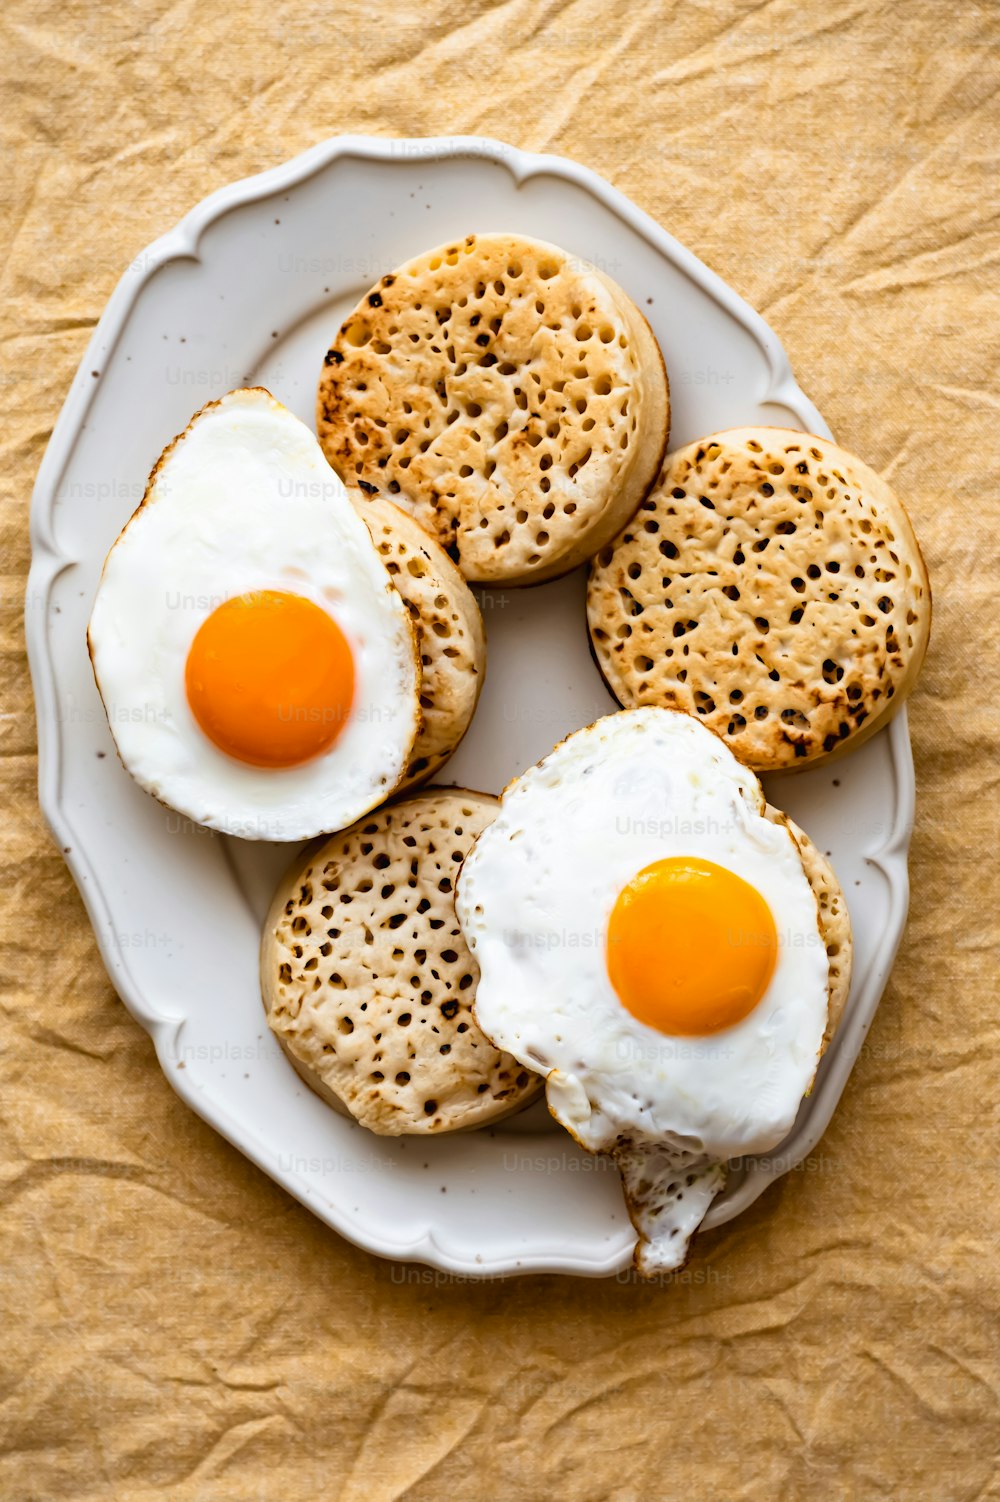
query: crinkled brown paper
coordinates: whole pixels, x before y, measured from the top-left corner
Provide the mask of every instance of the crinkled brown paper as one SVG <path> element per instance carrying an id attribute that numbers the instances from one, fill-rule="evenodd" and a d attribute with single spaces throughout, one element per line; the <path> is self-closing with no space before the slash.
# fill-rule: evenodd
<path id="1" fill-rule="evenodd" d="M 997 295 L 1000 10 L 989 0 L 606 3 L 375 3 L 9 0 L 0 13 L 3 102 L 2 490 L 3 1022 L 0 1052 L 0 1496 L 7 1501 L 299 1499 L 550 1499 L 964 1502 L 998 1496 L 998 830 L 998 579 L 1000 575 L 1000 308 Z M 391 135 L 482 133 L 575 158 L 604 174 L 713 266 L 769 319 L 838 438 L 887 474 L 911 507 L 935 586 L 931 651 L 910 711 L 919 790 L 909 927 L 891 984 L 832 1126 L 811 1157 L 735 1222 L 700 1239 L 688 1270 L 669 1288 L 544 1276 L 479 1285 L 378 1261 L 340 1240 L 191 1114 L 160 1075 L 149 1040 L 112 993 L 75 888 L 36 808 L 35 731 L 21 620 L 31 482 L 76 365 L 117 277 L 142 248 L 211 190 L 346 130 Z"/>

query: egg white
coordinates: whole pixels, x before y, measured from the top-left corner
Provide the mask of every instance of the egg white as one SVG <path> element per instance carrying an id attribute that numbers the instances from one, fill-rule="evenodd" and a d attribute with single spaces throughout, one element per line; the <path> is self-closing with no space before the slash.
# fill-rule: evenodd
<path id="1" fill-rule="evenodd" d="M 827 1016 L 828 960 L 819 929 L 817 904 L 789 830 L 766 819 L 761 785 L 718 738 L 690 716 L 650 707 L 616 714 L 574 734 L 506 789 L 497 819 L 484 831 L 462 867 L 456 904 L 462 928 L 480 968 L 475 1010 L 480 1027 L 496 1045 L 547 1076 L 547 1101 L 554 1116 L 590 1151 L 627 1149 L 626 1179 L 683 1172 L 687 1199 L 661 1231 L 672 1243 L 656 1265 L 674 1266 L 723 1179 L 715 1166 L 732 1157 L 768 1151 L 788 1133 L 817 1066 Z M 640 1022 L 623 1007 L 608 978 L 605 949 L 608 923 L 619 892 L 643 867 L 670 856 L 698 856 L 733 871 L 761 892 L 772 913 L 780 942 L 774 972 L 760 1004 L 738 1024 L 708 1037 L 670 1037 Z"/>
<path id="2" fill-rule="evenodd" d="M 245 838 L 292 841 L 345 827 L 387 797 L 404 773 L 420 721 L 418 659 L 410 617 L 344 488 L 309 429 L 262 388 L 235 391 L 203 409 L 159 461 L 144 502 L 108 553 L 88 632 L 94 671 L 121 760 L 141 787 L 197 823 Z M 350 718 L 328 751 L 296 767 L 274 769 L 251 766 L 228 756 L 208 739 L 191 713 L 185 690 L 185 663 L 197 630 L 224 600 L 264 588 L 300 594 L 331 614 L 351 645 L 356 688 Z"/>

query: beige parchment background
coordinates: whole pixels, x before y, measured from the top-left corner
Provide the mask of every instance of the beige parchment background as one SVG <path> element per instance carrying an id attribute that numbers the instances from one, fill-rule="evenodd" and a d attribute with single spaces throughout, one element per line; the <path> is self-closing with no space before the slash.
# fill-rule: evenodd
<path id="1" fill-rule="evenodd" d="M 893 1502 L 998 1499 L 998 1236 L 998 574 L 1000 570 L 999 9 L 989 0 L 764 0 L 753 3 L 568 0 L 374 3 L 8 0 L 0 16 L 3 248 L 0 324 L 0 608 L 2 820 L 0 824 L 0 1496 L 7 1500 L 249 1502 L 253 1499 L 555 1499 L 630 1502 L 893 1498 Z M 936 608 L 930 657 L 910 710 L 919 788 L 910 925 L 893 979 L 833 1125 L 813 1156 L 738 1221 L 701 1239 L 687 1273 L 670 1289 L 542 1277 L 477 1286 L 379 1262 L 339 1240 L 189 1113 L 159 1073 L 150 1042 L 112 994 L 75 889 L 37 811 L 34 720 L 21 623 L 31 483 L 75 367 L 116 279 L 139 251 L 210 190 L 349 129 L 393 136 L 477 132 L 573 157 L 599 170 L 711 264 L 769 318 L 837 437 L 887 474 L 910 505 L 931 568 Z"/>

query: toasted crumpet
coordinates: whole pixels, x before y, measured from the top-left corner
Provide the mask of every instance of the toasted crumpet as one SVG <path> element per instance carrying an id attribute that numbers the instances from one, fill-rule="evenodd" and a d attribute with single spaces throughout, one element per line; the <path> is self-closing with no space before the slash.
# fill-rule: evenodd
<path id="1" fill-rule="evenodd" d="M 454 885 L 461 862 L 481 830 L 494 819 L 499 803 L 487 794 L 435 788 L 379 810 L 301 858 L 277 889 L 262 935 L 261 984 L 268 1022 L 300 1074 L 324 1099 L 379 1135 L 433 1135 L 485 1125 L 513 1112 L 539 1093 L 543 1081 L 486 1041 L 471 1013 L 479 970 L 461 934 L 454 906 Z"/>
<path id="2" fill-rule="evenodd" d="M 474 595 L 444 550 L 408 515 L 382 496 L 374 496 L 366 500 L 349 491 L 414 622 L 420 655 L 422 723 L 402 787 L 411 788 L 434 775 L 454 752 L 470 724 L 485 677 L 486 641 L 482 617 Z"/>
<path id="3" fill-rule="evenodd" d="M 825 439 L 788 430 L 762 427 L 729 430 L 691 443 L 670 456 L 635 518 L 595 560 L 588 590 L 588 619 L 596 659 L 610 689 L 624 706 L 661 705 L 697 714 L 754 770 L 769 771 L 816 762 L 864 739 L 885 723 L 907 695 L 919 672 L 929 635 L 931 600 L 926 568 L 905 509 L 884 480 L 860 460 Z"/>
<path id="4" fill-rule="evenodd" d="M 468 237 L 422 255 L 382 279 L 346 320 L 327 355 L 318 390 L 317 431 L 328 460 L 347 482 L 385 490 L 441 542 L 468 580 L 514 584 L 538 583 L 571 570 L 611 540 L 635 511 L 660 467 L 669 429 L 669 399 L 662 357 L 646 321 L 623 291 L 601 273 L 554 246 L 507 233 Z"/>
<path id="5" fill-rule="evenodd" d="M 785 824 L 797 846 L 804 870 L 817 901 L 820 937 L 826 949 L 829 965 L 828 996 L 828 1016 L 820 1056 L 826 1049 L 840 1023 L 850 992 L 853 958 L 853 942 L 851 921 L 842 889 L 830 863 L 801 828 L 790 817 L 768 805 L 764 811 L 771 822 Z"/>
<path id="6" fill-rule="evenodd" d="M 702 1153 L 622 1137 L 612 1154 L 620 1173 L 629 1216 L 640 1238 L 633 1257 L 636 1270 L 644 1276 L 655 1276 L 663 1270 L 655 1255 L 662 1225 L 676 1222 L 679 1201 L 686 1197 L 691 1207 L 691 1229 L 696 1228 L 712 1198 L 725 1186 L 726 1165 L 706 1162 Z M 824 1053 L 841 1020 L 850 990 L 853 948 L 851 924 L 843 892 L 828 861 L 799 826 L 788 816 L 767 804 L 765 814 L 772 823 L 785 825 L 798 849 L 802 865 L 817 902 L 820 937 L 826 949 L 829 965 L 827 1022 L 820 1054 Z"/>

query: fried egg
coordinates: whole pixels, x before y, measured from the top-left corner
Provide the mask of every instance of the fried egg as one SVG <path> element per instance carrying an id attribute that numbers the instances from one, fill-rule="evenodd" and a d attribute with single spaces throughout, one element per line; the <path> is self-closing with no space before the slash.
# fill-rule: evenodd
<path id="1" fill-rule="evenodd" d="M 506 789 L 497 820 L 484 830 L 461 869 L 456 905 L 464 935 L 481 969 L 474 1013 L 492 1043 L 546 1076 L 550 1112 L 586 1149 L 614 1153 L 639 1239 L 635 1264 L 646 1274 L 677 1268 L 724 1177 L 727 1159 L 771 1150 L 788 1132 L 817 1068 L 828 1010 L 828 964 L 815 897 L 788 828 L 768 821 L 760 783 L 712 732 L 681 712 L 652 708 L 617 713 L 575 733 Z"/>
<path id="2" fill-rule="evenodd" d="M 87 632 L 95 674 L 121 760 L 142 788 L 197 823 L 246 838 L 291 841 L 344 828 L 388 796 L 403 777 L 420 722 L 418 655 L 410 616 L 342 484 L 305 426 L 262 388 L 237 390 L 203 408 L 159 459 L 141 505 L 108 553 Z"/>

